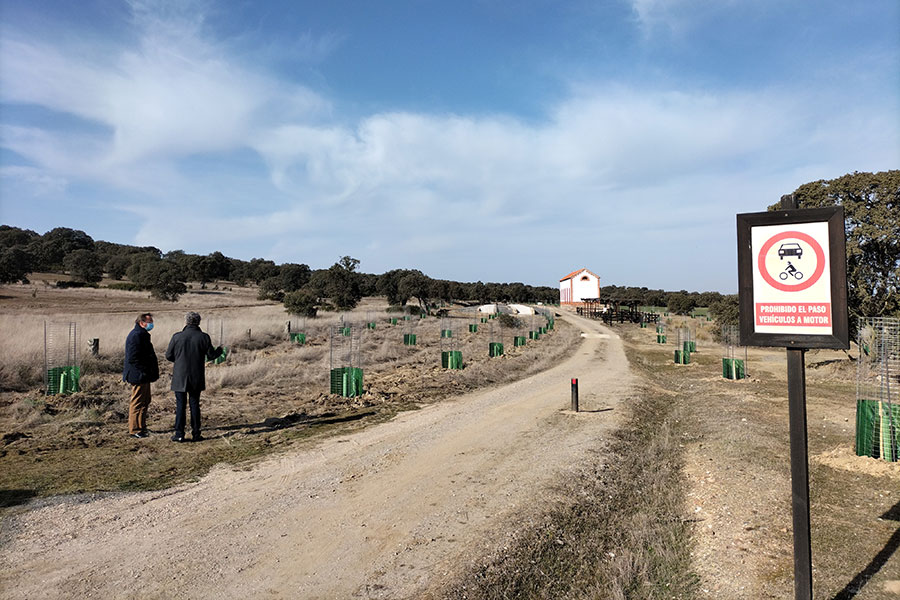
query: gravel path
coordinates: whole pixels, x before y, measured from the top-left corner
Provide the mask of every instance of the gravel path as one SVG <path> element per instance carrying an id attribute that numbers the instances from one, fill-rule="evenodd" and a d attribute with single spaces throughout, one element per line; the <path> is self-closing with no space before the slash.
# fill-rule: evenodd
<path id="1" fill-rule="evenodd" d="M 267 596 L 289 598 L 412 598 L 435 586 L 463 560 L 470 558 L 541 503 L 553 481 L 564 475 L 618 422 L 620 405 L 633 387 L 621 340 L 599 324 L 567 314 L 564 318 L 585 331 L 582 345 L 572 358 L 552 369 L 516 383 L 460 397 L 398 416 L 393 421 L 267 459 L 247 471 L 230 466 L 217 467 L 199 482 L 160 491 L 118 495 L 87 502 L 71 499 L 30 510 L 6 520 L 0 556 L 0 598 L 243 598 Z M 569 413 L 570 377 L 579 377 L 583 413 Z"/>

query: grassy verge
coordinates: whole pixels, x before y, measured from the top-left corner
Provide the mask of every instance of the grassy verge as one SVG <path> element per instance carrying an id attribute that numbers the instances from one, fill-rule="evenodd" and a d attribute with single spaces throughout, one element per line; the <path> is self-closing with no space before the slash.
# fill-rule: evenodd
<path id="1" fill-rule="evenodd" d="M 325 413 L 315 417 L 291 419 L 270 419 L 232 431 L 214 427 L 209 429 L 210 434 L 220 436 L 200 444 L 174 444 L 169 439 L 172 432 L 156 430 L 151 437 L 143 440 L 102 435 L 103 424 L 89 420 L 69 424 L 65 442 L 47 442 L 28 451 L 5 449 L 0 452 L 5 473 L 0 479 L 0 516 L 13 507 L 35 497 L 102 491 L 137 491 L 166 488 L 179 483 L 195 480 L 220 463 L 250 465 L 252 460 L 286 449 L 291 444 L 344 432 L 387 420 L 408 406 L 398 404 L 389 408 L 348 410 L 340 413 Z"/>
<path id="2" fill-rule="evenodd" d="M 507 546 L 459 578 L 446 593 L 446 597 L 489 600 L 529 598 L 692 598 L 699 582 L 691 567 L 691 523 L 684 517 L 686 484 L 683 474 L 683 443 L 687 422 L 682 418 L 683 400 L 647 388 L 630 401 L 631 413 L 627 424 L 614 435 L 607 448 L 597 454 L 595 464 L 582 472 L 581 477 L 562 483 L 561 498 L 553 507 L 516 534 Z"/>

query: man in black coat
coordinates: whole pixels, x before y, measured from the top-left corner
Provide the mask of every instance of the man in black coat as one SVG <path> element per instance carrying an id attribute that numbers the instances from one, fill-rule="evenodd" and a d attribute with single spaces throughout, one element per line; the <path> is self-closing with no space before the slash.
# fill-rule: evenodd
<path id="1" fill-rule="evenodd" d="M 144 438 L 148 436 L 146 425 L 146 415 L 151 399 L 151 383 L 159 378 L 158 360 L 153 347 L 149 331 L 153 329 L 153 319 L 151 313 L 143 313 L 135 321 L 135 325 L 126 338 L 125 347 L 125 355 L 122 380 L 133 385 L 129 407 L 129 434 L 136 438 Z"/>
<path id="2" fill-rule="evenodd" d="M 205 361 L 217 359 L 223 352 L 222 346 L 213 348 L 210 336 L 202 331 L 199 326 L 201 318 L 197 312 L 190 312 L 185 315 L 186 325 L 182 331 L 173 335 L 165 355 L 167 360 L 174 362 L 171 389 L 175 394 L 176 404 L 175 430 L 171 441 L 180 442 L 185 441 L 184 435 L 185 423 L 185 404 L 189 403 L 190 409 L 192 436 L 193 441 L 202 441 L 201 430 L 200 393 L 205 389 Z"/>

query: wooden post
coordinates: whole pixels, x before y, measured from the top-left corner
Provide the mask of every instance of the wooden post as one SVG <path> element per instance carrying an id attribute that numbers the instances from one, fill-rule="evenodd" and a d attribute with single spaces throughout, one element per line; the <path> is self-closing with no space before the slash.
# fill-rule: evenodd
<path id="1" fill-rule="evenodd" d="M 794 549 L 794 578 L 795 600 L 812 600 L 811 536 L 808 464 L 808 447 L 805 370 L 805 349 L 795 348 L 787 348 L 787 373 L 789 412 L 790 460 L 791 466 L 792 508 L 793 543 Z M 785 210 L 797 209 L 797 202 L 793 194 L 781 196 L 781 208 Z"/>
<path id="2" fill-rule="evenodd" d="M 807 423 L 805 372 L 805 349 L 787 348 L 787 355 L 791 477 L 794 556 L 795 600 L 812 600 L 810 509 L 809 494 Z"/>

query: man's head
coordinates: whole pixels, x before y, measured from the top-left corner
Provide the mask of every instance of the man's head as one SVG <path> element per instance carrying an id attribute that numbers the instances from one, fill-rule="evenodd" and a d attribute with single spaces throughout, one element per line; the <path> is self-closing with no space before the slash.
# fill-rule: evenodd
<path id="1" fill-rule="evenodd" d="M 185 314 L 185 324 L 191 326 L 199 326 L 201 320 L 201 316 L 197 313 L 192 311 Z"/>
<path id="2" fill-rule="evenodd" d="M 138 316 L 135 321 L 135 324 L 147 330 L 152 329 L 153 325 L 153 318 L 151 313 L 143 313 Z"/>

